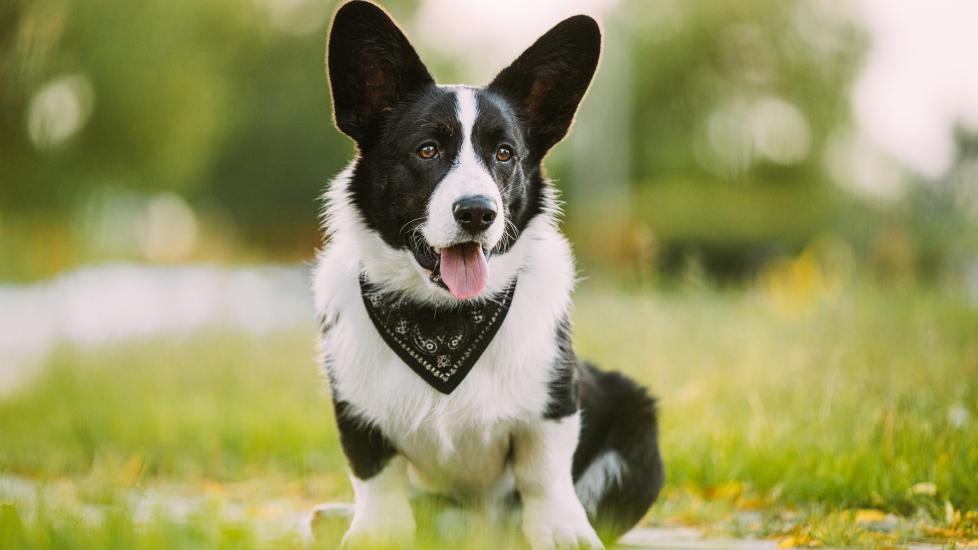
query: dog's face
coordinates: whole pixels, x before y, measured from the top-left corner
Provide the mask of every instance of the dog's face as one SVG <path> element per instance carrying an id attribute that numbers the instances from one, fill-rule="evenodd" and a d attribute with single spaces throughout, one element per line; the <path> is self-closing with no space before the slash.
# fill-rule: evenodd
<path id="1" fill-rule="evenodd" d="M 355 1 L 342 5 L 335 17 L 328 41 L 327 62 L 337 127 L 357 142 L 360 154 L 350 184 L 351 202 L 368 228 L 378 234 L 389 248 L 408 250 L 421 276 L 460 300 L 480 296 L 486 287 L 492 255 L 506 253 L 532 218 L 545 208 L 541 162 L 549 149 L 565 135 L 597 65 L 601 37 L 596 23 L 587 16 L 572 17 L 555 26 L 485 87 L 437 86 L 405 36 L 380 8 L 367 2 Z"/>

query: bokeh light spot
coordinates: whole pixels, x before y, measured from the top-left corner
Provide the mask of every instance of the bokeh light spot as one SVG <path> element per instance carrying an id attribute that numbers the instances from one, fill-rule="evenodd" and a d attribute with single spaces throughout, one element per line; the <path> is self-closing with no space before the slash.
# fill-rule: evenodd
<path id="1" fill-rule="evenodd" d="M 146 215 L 139 233 L 142 251 L 147 259 L 158 262 L 170 262 L 186 259 L 193 251 L 197 241 L 198 225 L 193 209 L 179 196 L 171 193 L 158 194 L 150 199 L 147 205 Z"/>
<path id="2" fill-rule="evenodd" d="M 80 131 L 90 119 L 94 105 L 94 91 L 90 81 L 84 74 L 72 74 L 51 80 L 37 91 L 32 98 L 28 107 L 28 134 L 33 145 L 42 151 L 57 147 Z"/>

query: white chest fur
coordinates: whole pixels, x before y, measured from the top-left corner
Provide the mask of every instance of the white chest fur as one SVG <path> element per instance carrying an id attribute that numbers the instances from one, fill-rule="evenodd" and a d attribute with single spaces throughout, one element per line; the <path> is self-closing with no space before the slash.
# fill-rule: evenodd
<path id="1" fill-rule="evenodd" d="M 542 215 L 531 222 L 509 252 L 490 259 L 490 288 L 501 288 L 517 272 L 519 280 L 511 309 L 495 338 L 463 382 L 449 396 L 437 392 L 412 371 L 389 349 L 370 321 L 360 295 L 358 277 L 362 268 L 374 282 L 384 283 L 385 274 L 405 272 L 426 284 L 411 268 L 408 253 L 388 249 L 382 256 L 369 253 L 384 246 L 352 216 L 345 220 L 343 214 L 332 217 L 333 239 L 318 259 L 313 283 L 317 309 L 328 328 L 320 341 L 323 358 L 331 373 L 334 390 L 360 417 L 380 428 L 409 462 L 414 479 L 428 491 L 470 493 L 491 491 L 506 477 L 505 464 L 512 429 L 517 425 L 541 421 L 547 403 L 549 382 L 557 349 L 554 336 L 556 324 L 566 314 L 574 275 L 569 246 L 548 218 Z"/>

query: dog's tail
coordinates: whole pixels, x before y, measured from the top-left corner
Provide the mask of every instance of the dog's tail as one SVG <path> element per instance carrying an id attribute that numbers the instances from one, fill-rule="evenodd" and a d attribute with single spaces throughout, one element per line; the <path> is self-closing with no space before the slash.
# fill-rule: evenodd
<path id="1" fill-rule="evenodd" d="M 592 522 L 602 539 L 608 542 L 615 540 L 636 524 L 656 499 L 664 480 L 664 472 L 658 446 L 658 431 L 655 400 L 647 394 L 646 390 L 630 379 L 618 373 L 601 371 L 589 364 L 582 364 L 579 378 L 580 404 L 582 419 L 580 442 L 574 458 L 573 472 L 576 491 Z"/>

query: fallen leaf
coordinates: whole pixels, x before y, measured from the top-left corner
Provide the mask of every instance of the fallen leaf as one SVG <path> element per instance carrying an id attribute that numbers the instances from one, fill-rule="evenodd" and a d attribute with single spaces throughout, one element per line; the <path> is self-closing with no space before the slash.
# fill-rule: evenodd
<path id="1" fill-rule="evenodd" d="M 948 539 L 960 538 L 963 534 L 958 530 L 939 527 L 925 527 L 924 529 L 930 536 Z"/>
<path id="2" fill-rule="evenodd" d="M 778 548 L 793 548 L 799 545 L 799 537 L 790 536 L 780 540 L 778 544 Z"/>
<path id="3" fill-rule="evenodd" d="M 871 509 L 861 509 L 856 511 L 854 521 L 858 524 L 862 524 L 880 522 L 884 521 L 887 517 L 885 513 L 879 510 Z"/>
<path id="4" fill-rule="evenodd" d="M 818 540 L 806 534 L 800 533 L 799 534 L 787 536 L 778 542 L 778 547 L 781 548 L 810 547 L 818 547 L 822 545 Z"/>
<path id="5" fill-rule="evenodd" d="M 758 510 L 764 507 L 764 502 L 761 498 L 753 497 L 741 497 L 737 502 L 738 507 L 744 510 Z"/>
<path id="6" fill-rule="evenodd" d="M 743 492 L 743 485 L 737 481 L 730 481 L 714 487 L 708 496 L 713 500 L 736 500 Z"/>

